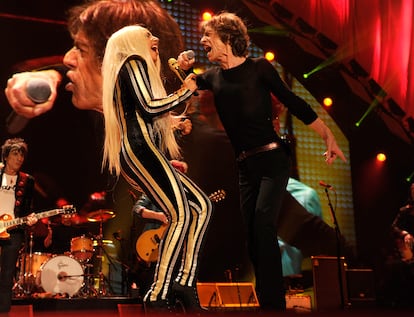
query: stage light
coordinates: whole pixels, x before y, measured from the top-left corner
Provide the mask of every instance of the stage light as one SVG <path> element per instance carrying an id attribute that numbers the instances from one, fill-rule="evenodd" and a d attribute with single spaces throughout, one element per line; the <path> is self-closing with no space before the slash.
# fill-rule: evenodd
<path id="1" fill-rule="evenodd" d="M 202 14 L 202 19 L 203 21 L 207 21 L 211 19 L 213 15 L 214 14 L 210 11 L 204 11 Z"/>
<path id="2" fill-rule="evenodd" d="M 269 51 L 265 53 L 265 58 L 269 61 L 271 62 L 274 61 L 275 57 L 275 54 L 271 51 Z"/>
<path id="3" fill-rule="evenodd" d="M 386 161 L 387 158 L 385 154 L 381 152 L 382 153 L 378 153 L 376 157 L 377 161 L 382 162 Z"/>
<path id="4" fill-rule="evenodd" d="M 329 97 L 325 97 L 323 100 L 323 102 L 324 106 L 328 107 L 332 106 L 333 102 L 333 100 Z"/>
<path id="5" fill-rule="evenodd" d="M 358 122 L 356 122 L 355 126 L 358 127 L 360 126 L 362 122 L 368 115 L 369 114 L 379 105 L 379 101 L 375 98 L 374 99 L 365 113 L 364 113 Z"/>
<path id="6" fill-rule="evenodd" d="M 410 183 L 414 180 L 414 170 L 406 179 L 407 182 Z"/>

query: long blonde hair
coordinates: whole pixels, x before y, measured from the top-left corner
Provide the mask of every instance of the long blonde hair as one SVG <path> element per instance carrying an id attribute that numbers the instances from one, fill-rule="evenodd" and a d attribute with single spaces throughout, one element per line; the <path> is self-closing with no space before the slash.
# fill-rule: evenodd
<path id="1" fill-rule="evenodd" d="M 161 65 L 159 57 L 154 64 L 147 44 L 149 31 L 146 28 L 136 25 L 125 27 L 113 34 L 108 40 L 102 65 L 103 87 L 103 108 L 105 127 L 105 136 L 102 169 L 106 165 L 108 165 L 109 170 L 117 175 L 120 173 L 121 129 L 114 102 L 114 91 L 119 71 L 125 61 L 131 56 L 136 55 L 141 57 L 146 62 L 152 91 L 154 98 L 159 98 L 166 97 L 167 94 L 163 85 L 160 74 Z M 159 146 L 161 151 L 168 154 L 172 158 L 177 158 L 180 154 L 180 149 L 174 136 L 172 125 L 172 118 L 170 112 L 153 118 L 153 131 L 155 140 L 160 140 Z"/>

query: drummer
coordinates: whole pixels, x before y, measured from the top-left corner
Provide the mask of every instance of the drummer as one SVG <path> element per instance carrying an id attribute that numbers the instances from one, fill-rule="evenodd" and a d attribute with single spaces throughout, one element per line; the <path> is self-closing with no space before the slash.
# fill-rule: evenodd
<path id="1" fill-rule="evenodd" d="M 78 214 L 62 214 L 49 218 L 45 218 L 38 222 L 33 239 L 33 252 L 49 253 L 53 255 L 60 255 L 64 254 L 69 255 L 71 251 L 71 242 L 73 238 L 89 235 L 86 225 L 86 217 L 79 216 Z M 68 201 L 64 198 L 59 198 L 56 203 L 57 208 L 63 208 L 68 205 L 70 205 Z"/>

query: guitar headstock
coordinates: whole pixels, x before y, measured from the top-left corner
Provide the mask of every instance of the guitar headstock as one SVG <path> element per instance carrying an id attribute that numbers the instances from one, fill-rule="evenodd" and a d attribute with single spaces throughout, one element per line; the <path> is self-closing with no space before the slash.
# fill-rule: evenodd
<path id="1" fill-rule="evenodd" d="M 218 202 L 225 199 L 226 195 L 226 193 L 223 189 L 219 189 L 221 190 L 218 190 L 209 195 L 209 199 L 213 202 Z"/>
<path id="2" fill-rule="evenodd" d="M 72 214 L 76 213 L 76 208 L 72 205 L 66 205 L 62 207 L 61 212 L 63 214 Z"/>

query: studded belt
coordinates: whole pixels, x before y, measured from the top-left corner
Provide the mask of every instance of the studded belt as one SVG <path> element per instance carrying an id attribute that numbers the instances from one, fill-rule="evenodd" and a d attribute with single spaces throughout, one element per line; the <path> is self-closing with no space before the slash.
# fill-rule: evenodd
<path id="1" fill-rule="evenodd" d="M 239 155 L 236 160 L 239 162 L 240 162 L 247 158 L 256 154 L 273 150 L 279 147 L 279 144 L 276 142 L 271 142 L 271 143 L 261 146 L 249 150 L 243 151 L 239 154 Z"/>

